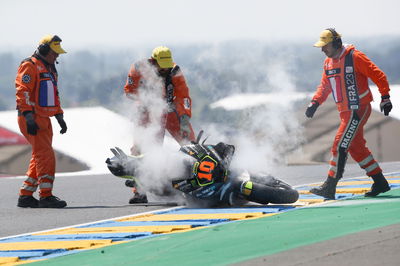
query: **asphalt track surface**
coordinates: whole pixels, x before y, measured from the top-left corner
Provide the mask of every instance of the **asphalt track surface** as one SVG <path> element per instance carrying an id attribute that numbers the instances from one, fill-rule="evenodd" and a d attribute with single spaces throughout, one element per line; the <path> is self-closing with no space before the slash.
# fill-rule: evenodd
<path id="1" fill-rule="evenodd" d="M 68 202 L 68 207 L 64 209 L 24 209 L 16 207 L 17 195 L 22 180 L 14 177 L 0 177 L 0 191 L 1 195 L 0 208 L 0 237 L 10 236 L 85 223 L 122 216 L 168 208 L 164 206 L 155 206 L 149 207 L 128 205 L 127 202 L 132 193 L 123 185 L 124 181 L 110 175 L 84 176 L 71 176 L 59 176 L 56 181 L 54 194 Z M 299 185 L 322 181 L 326 178 L 327 165 L 311 165 L 309 166 L 296 166 L 274 169 L 270 173 L 293 185 Z M 356 165 L 349 164 L 346 169 L 345 177 L 363 176 L 364 172 Z M 400 163 L 381 163 L 384 172 L 392 172 L 399 171 Z M 390 239 L 384 239 L 377 244 L 371 245 L 380 247 L 393 241 L 399 252 L 400 241 L 398 237 Z M 266 262 L 261 259 L 249 261 L 250 265 L 261 265 Z M 394 230 L 398 236 L 398 231 L 389 225 L 388 229 L 384 228 L 380 232 L 390 232 Z M 323 246 L 316 245 L 315 250 L 322 250 Z M 288 251 L 291 255 L 299 253 L 295 250 Z M 397 262 L 400 258 L 398 252 L 394 252 L 397 256 Z M 363 233 L 371 237 L 374 233 Z M 280 253 L 271 256 L 279 256 Z M 353 247 L 358 245 L 354 242 Z M 287 265 L 297 265 L 292 263 Z"/>

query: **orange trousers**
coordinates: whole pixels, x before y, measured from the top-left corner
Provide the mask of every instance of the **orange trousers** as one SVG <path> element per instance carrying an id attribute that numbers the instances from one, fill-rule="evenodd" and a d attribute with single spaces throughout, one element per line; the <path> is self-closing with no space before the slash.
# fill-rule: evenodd
<path id="1" fill-rule="evenodd" d="M 162 124 L 161 122 L 162 127 L 157 135 L 158 140 L 162 143 L 165 135 L 165 130 L 167 130 L 180 145 L 186 144 L 186 142 L 195 140 L 195 135 L 192 126 L 190 125 L 190 132 L 189 136 L 182 136 L 180 133 L 180 122 L 177 113 L 173 112 L 170 112 L 165 114 L 162 118 Z M 149 113 L 145 112 L 144 112 L 140 121 L 140 126 L 145 127 L 150 123 Z"/>
<path id="2" fill-rule="evenodd" d="M 36 135 L 34 136 L 27 133 L 27 127 L 25 118 L 22 115 L 18 117 L 18 123 L 21 132 L 31 145 L 32 149 L 32 154 L 28 170 L 26 171 L 27 178 L 24 182 L 20 190 L 20 195 L 32 195 L 36 190 L 39 185 L 39 191 L 40 197 L 47 197 L 52 195 L 53 184 L 54 180 L 56 163 L 54 151 L 52 145 L 52 140 L 53 134 L 51 121 L 49 117 L 42 117 L 35 114 L 35 121 L 39 128 Z"/>
<path id="3" fill-rule="evenodd" d="M 163 128 L 161 133 L 163 138 L 165 134 L 165 129 L 172 135 L 177 142 L 181 145 L 187 144 L 188 141 L 194 141 L 195 139 L 195 135 L 192 127 L 190 124 L 190 132 L 189 136 L 182 136 L 180 132 L 180 122 L 178 116 L 175 112 L 169 112 L 171 113 L 167 113 L 164 119 L 165 119 L 165 128 Z"/>
<path id="4" fill-rule="evenodd" d="M 330 168 L 328 172 L 329 177 L 341 178 L 343 175 L 344 169 L 347 159 L 347 155 L 349 152 L 352 157 L 359 165 L 359 166 L 365 170 L 367 175 L 370 176 L 383 172 L 373 157 L 371 152 L 366 145 L 366 141 L 364 137 L 364 127 L 371 113 L 371 104 L 361 105 L 358 110 L 346 111 L 340 112 L 340 117 L 341 121 L 334 140 L 331 151 L 332 155 L 330 163 Z"/>

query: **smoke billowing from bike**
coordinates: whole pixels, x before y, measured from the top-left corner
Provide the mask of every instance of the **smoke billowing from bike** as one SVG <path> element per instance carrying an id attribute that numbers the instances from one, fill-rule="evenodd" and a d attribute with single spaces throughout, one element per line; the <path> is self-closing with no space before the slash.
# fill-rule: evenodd
<path id="1" fill-rule="evenodd" d="M 237 51 L 238 47 L 230 47 L 226 51 L 222 45 L 217 45 L 204 50 L 197 58 L 198 66 L 202 66 L 203 71 L 198 71 L 194 68 L 186 68 L 184 64 L 180 66 L 187 77 L 187 81 L 190 88 L 193 105 L 200 104 L 196 102 L 195 94 L 204 93 L 210 96 L 210 104 L 229 95 L 245 93 L 267 93 L 272 97 L 266 104 L 254 105 L 245 109 L 225 108 L 222 113 L 220 108 L 213 109 L 209 106 L 204 108 L 216 113 L 216 121 L 204 120 L 199 113 L 193 113 L 192 122 L 196 132 L 203 128 L 209 138 L 205 143 L 217 143 L 221 141 L 235 145 L 237 151 L 231 164 L 232 168 L 241 168 L 256 172 L 269 172 L 275 165 L 285 163 L 287 151 L 295 147 L 301 140 L 301 126 L 296 118 L 293 102 L 288 101 L 286 96 L 296 92 L 292 72 L 291 64 L 287 59 L 292 57 L 287 54 L 281 55 L 269 51 L 265 51 L 263 46 Z M 165 171 L 180 171 L 181 162 L 173 156 L 183 156 L 177 153 L 179 146 L 172 138 L 165 138 L 163 146 L 157 139 L 162 121 L 161 117 L 167 106 L 163 97 L 163 83 L 150 66 L 147 73 L 153 77 L 144 86 L 151 89 L 142 90 L 137 100 L 142 104 L 139 106 L 136 101 L 131 101 L 127 110 L 131 110 L 131 115 L 134 125 L 134 140 L 142 144 L 142 153 L 147 154 L 142 167 L 146 169 L 146 178 L 141 180 L 145 188 L 158 187 L 161 191 L 168 180 L 164 180 Z M 150 123 L 145 127 L 140 126 L 140 115 L 142 111 L 140 106 L 146 106 L 150 114 Z M 219 80 L 207 75 L 206 71 L 212 71 L 225 77 L 220 80 L 227 80 L 226 76 L 231 77 L 229 84 L 221 84 Z"/>
<path id="2" fill-rule="evenodd" d="M 151 65 L 147 63 L 141 71 L 146 78 L 146 82 L 139 86 L 139 94 L 134 96 L 133 100 L 128 103 L 127 110 L 130 110 L 130 115 L 133 125 L 133 132 L 132 141 L 135 146 L 140 149 L 140 153 L 145 155 L 139 168 L 141 175 L 139 190 L 148 191 L 154 191 L 158 194 L 162 194 L 166 187 L 170 187 L 171 183 L 165 176 L 178 176 L 183 170 L 181 161 L 182 155 L 178 153 L 179 145 L 169 138 L 163 139 L 163 128 L 165 121 L 163 117 L 167 110 L 167 104 L 164 98 L 164 80 L 156 74 L 156 69 Z"/>
<path id="3" fill-rule="evenodd" d="M 223 141 L 233 144 L 237 147 L 237 152 L 232 163 L 232 167 L 246 168 L 253 171 L 267 171 L 277 164 L 282 164 L 286 162 L 286 155 L 302 141 L 302 129 L 295 113 L 294 102 L 289 100 L 291 95 L 296 93 L 294 75 L 289 74 L 295 72 L 294 65 L 291 60 L 295 57 L 288 52 L 267 51 L 264 45 L 255 45 L 247 49 L 219 45 L 198 56 L 198 64 L 207 66 L 210 70 L 218 73 L 226 79 L 227 75 L 231 77 L 229 84 L 220 84 L 218 80 L 208 79 L 206 75 L 198 76 L 192 73 L 195 77 L 195 84 L 201 84 L 205 93 L 212 93 L 214 102 L 223 98 L 234 95 L 238 95 L 239 101 L 226 102 L 227 105 L 209 110 L 216 113 L 218 121 L 202 121 L 201 128 L 210 135 L 211 142 Z M 268 99 L 262 104 L 256 104 L 260 100 L 256 95 L 267 94 Z M 253 100 L 243 96 L 255 93 Z M 248 108 L 240 108 L 245 104 Z M 231 121 L 223 121 L 224 118 Z"/>

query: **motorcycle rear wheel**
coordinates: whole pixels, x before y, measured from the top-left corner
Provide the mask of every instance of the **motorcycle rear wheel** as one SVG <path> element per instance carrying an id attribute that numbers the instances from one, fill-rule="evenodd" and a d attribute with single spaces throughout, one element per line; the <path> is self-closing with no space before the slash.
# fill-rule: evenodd
<path id="1" fill-rule="evenodd" d="M 262 204 L 274 203 L 275 204 L 284 204 L 293 203 L 297 201 L 299 197 L 298 191 L 294 189 L 289 185 L 283 182 L 278 182 L 280 183 L 273 186 L 261 184 L 253 182 L 250 196 L 249 194 L 246 198 L 250 201 Z"/>

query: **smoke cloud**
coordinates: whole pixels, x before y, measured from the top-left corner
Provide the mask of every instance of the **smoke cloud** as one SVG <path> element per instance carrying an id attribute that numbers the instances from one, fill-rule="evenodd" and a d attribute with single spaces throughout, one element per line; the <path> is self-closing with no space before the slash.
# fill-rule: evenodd
<path id="1" fill-rule="evenodd" d="M 276 51 L 267 51 L 263 45 L 253 46 L 244 50 L 237 46 L 228 47 L 221 44 L 209 47 L 198 54 L 195 66 L 186 67 L 178 62 L 186 77 L 191 93 L 193 105 L 196 105 L 196 98 L 192 96 L 201 92 L 210 95 L 208 105 L 220 99 L 233 94 L 266 93 L 274 97 L 268 104 L 258 105 L 245 109 L 226 111 L 230 108 L 223 108 L 222 117 L 219 121 L 205 121 L 200 117 L 193 116 L 191 120 L 197 134 L 200 129 L 205 130 L 206 144 L 216 144 L 220 141 L 235 145 L 236 151 L 231 167 L 235 169 L 246 169 L 251 172 L 268 173 L 274 166 L 285 164 L 287 152 L 301 142 L 301 127 L 299 122 L 296 118 L 294 102 L 288 100 L 287 96 L 296 92 L 295 81 L 292 74 L 294 64 L 290 59 L 294 57 L 287 51 L 283 54 Z M 162 127 L 162 116 L 166 111 L 167 106 L 163 97 L 164 83 L 156 74 L 154 70 L 150 65 L 144 74 L 150 77 L 139 89 L 140 93 L 134 101 L 129 101 L 131 111 L 130 115 L 134 126 L 134 142 L 140 144 L 144 156 L 141 168 L 141 182 L 144 190 L 151 190 L 162 191 L 167 187 L 171 187 L 170 177 L 180 177 L 184 172 L 183 161 L 187 156 L 178 152 L 179 146 L 170 137 L 168 133 L 163 146 L 157 139 L 157 135 Z M 149 112 L 150 122 L 146 127 L 140 126 L 140 116 L 144 105 Z M 208 107 L 210 112 L 221 112 L 220 108 L 213 109 Z"/>
<path id="2" fill-rule="evenodd" d="M 202 84 L 203 88 L 206 93 L 211 90 L 211 98 L 214 102 L 228 96 L 235 95 L 243 100 L 228 102 L 220 108 L 214 108 L 209 112 L 221 113 L 219 117 L 220 121 L 216 123 L 208 121 L 199 125 L 210 135 L 210 142 L 226 141 L 236 146 L 236 154 L 232 163 L 232 167 L 246 169 L 252 172 L 269 172 L 274 166 L 286 164 L 286 155 L 302 141 L 302 128 L 296 116 L 296 98 L 291 96 L 298 94 L 295 84 L 295 63 L 296 58 L 291 51 L 283 48 L 273 48 L 267 49 L 264 45 L 251 43 L 249 47 L 241 46 L 218 45 L 212 48 L 210 52 L 206 50 L 198 58 L 199 65 L 206 65 L 209 70 L 218 73 L 225 81 L 227 76 L 232 77 L 227 84 L 222 84 L 213 76 L 209 77 L 204 73 L 200 76 L 194 75 L 195 84 Z M 261 94 L 269 99 L 266 104 L 256 104 Z M 254 94 L 253 99 L 244 96 Z M 241 110 L 241 105 L 250 106 Z"/>
<path id="3" fill-rule="evenodd" d="M 125 109 L 130 110 L 129 114 L 133 125 L 132 145 L 136 147 L 140 148 L 140 153 L 144 155 L 142 159 L 138 170 L 140 182 L 139 191 L 152 193 L 155 196 L 166 195 L 175 197 L 177 193 L 173 189 L 171 185 L 171 179 L 182 177 L 184 170 L 184 166 L 183 161 L 185 158 L 183 154 L 179 153 L 179 145 L 173 142 L 169 139 L 164 140 L 164 115 L 167 111 L 167 104 L 164 98 L 165 89 L 164 86 L 165 82 L 157 73 L 155 67 L 146 62 L 140 67 L 143 78 L 138 90 L 138 94 L 134 95 L 131 100 L 125 102 Z"/>

